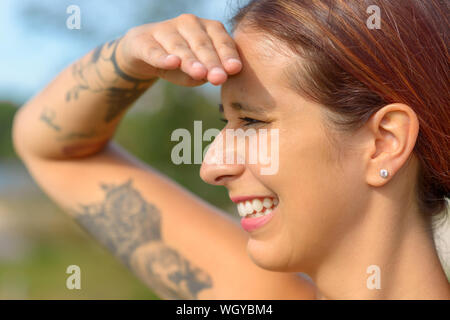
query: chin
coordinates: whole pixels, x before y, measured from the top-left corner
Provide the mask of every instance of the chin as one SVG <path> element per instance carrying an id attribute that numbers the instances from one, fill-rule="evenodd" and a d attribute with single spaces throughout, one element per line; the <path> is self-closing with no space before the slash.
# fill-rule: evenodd
<path id="1" fill-rule="evenodd" d="M 267 241 L 258 240 L 250 238 L 247 244 L 247 252 L 252 261 L 258 266 L 266 270 L 272 271 L 283 272 L 298 272 L 298 268 L 292 264 L 292 251 L 287 248 L 289 247 L 274 244 L 273 242 Z"/>

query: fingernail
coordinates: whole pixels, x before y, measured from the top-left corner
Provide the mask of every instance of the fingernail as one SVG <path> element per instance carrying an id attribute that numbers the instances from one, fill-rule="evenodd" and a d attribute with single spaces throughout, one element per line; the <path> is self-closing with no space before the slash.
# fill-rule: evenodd
<path id="1" fill-rule="evenodd" d="M 167 60 L 172 57 L 178 57 L 176 55 L 170 54 L 166 56 L 165 59 Z"/>
<path id="2" fill-rule="evenodd" d="M 231 58 L 226 61 L 229 63 L 237 63 L 242 65 L 242 62 L 240 60 L 233 58 Z"/>
<path id="3" fill-rule="evenodd" d="M 199 62 L 198 63 L 197 61 L 193 63 L 192 66 L 194 68 L 203 68 L 203 64 Z"/>
<path id="4" fill-rule="evenodd" d="M 222 74 L 226 75 L 225 71 L 221 68 L 217 67 L 213 67 L 215 68 L 211 69 L 210 73 L 213 73 Z"/>

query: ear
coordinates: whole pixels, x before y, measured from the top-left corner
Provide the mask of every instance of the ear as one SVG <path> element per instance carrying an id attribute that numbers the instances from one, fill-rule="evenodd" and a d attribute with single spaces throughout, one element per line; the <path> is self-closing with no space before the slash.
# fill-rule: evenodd
<path id="1" fill-rule="evenodd" d="M 416 114 L 408 105 L 397 103 L 384 106 L 371 117 L 367 123 L 369 131 L 369 147 L 367 155 L 368 160 L 367 164 L 366 179 L 367 183 L 373 186 L 381 186 L 388 182 L 402 167 L 412 154 L 417 138 L 419 130 L 419 122 Z M 380 177 L 380 169 L 385 169 L 389 172 L 387 178 Z"/>

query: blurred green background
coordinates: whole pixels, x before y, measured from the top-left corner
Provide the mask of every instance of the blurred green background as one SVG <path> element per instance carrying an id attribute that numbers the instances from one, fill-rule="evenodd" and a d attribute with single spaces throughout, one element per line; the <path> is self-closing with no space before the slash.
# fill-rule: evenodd
<path id="1" fill-rule="evenodd" d="M 238 3 L 225 0 L 205 1 L 154 0 L 118 1 L 13 1 L 5 0 L 0 3 L 0 34 L 3 45 L 0 59 L 0 299 L 159 299 L 156 295 L 146 287 L 117 260 L 91 238 L 38 188 L 14 152 L 11 140 L 12 119 L 19 107 L 40 90 L 64 67 L 97 45 L 120 36 L 131 27 L 139 24 L 168 19 L 188 11 L 204 18 L 220 20 L 227 26 L 227 19 Z M 193 133 L 194 120 L 202 120 L 203 131 L 209 128 L 223 128 L 217 106 L 220 101 L 220 89 L 208 84 L 198 88 L 182 88 L 161 80 L 139 99 L 123 120 L 116 133 L 115 140 L 136 156 L 172 178 L 211 203 L 233 213 L 235 209 L 231 204 L 225 189 L 207 185 L 199 177 L 199 165 L 174 165 L 171 160 L 171 150 L 178 142 L 170 140 L 171 132 L 178 128 L 185 128 Z M 82 24 L 80 30 L 67 30 L 65 23 L 67 18 L 66 7 L 73 4 L 80 5 Z M 73 264 L 81 266 L 81 290 L 67 290 L 66 285 L 66 268 Z"/>

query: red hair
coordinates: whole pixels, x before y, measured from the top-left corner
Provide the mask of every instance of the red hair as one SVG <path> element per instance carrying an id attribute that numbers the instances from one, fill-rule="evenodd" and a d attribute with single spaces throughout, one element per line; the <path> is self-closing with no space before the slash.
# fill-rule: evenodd
<path id="1" fill-rule="evenodd" d="M 400 2 L 392 0 L 252 0 L 238 11 L 231 20 L 233 31 L 241 24 L 282 41 L 306 63 L 297 63 L 288 72 L 289 83 L 302 95 L 323 105 L 336 116 L 332 121 L 339 128 L 350 131 L 361 127 L 377 110 L 390 103 L 404 103 L 414 110 L 419 120 L 419 134 L 413 151 L 420 163 L 419 178 L 417 182 L 418 203 L 422 211 L 429 214 L 439 213 L 446 208 L 446 199 L 450 194 L 450 106 L 448 35 L 449 25 L 446 14 L 449 10 L 447 0 L 405 0 Z M 381 29 L 369 29 L 366 23 L 370 15 L 367 11 L 370 5 L 378 5 L 381 15 Z"/>

